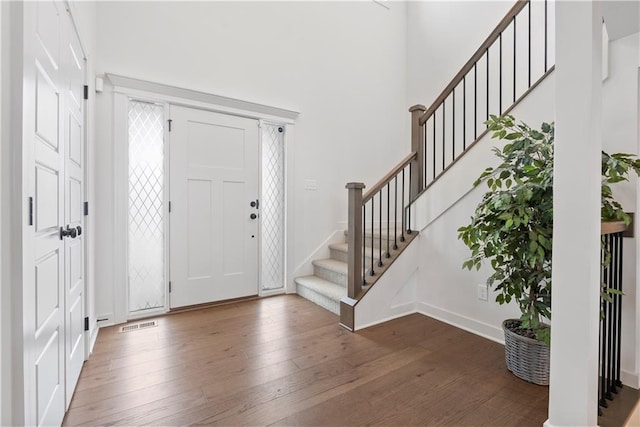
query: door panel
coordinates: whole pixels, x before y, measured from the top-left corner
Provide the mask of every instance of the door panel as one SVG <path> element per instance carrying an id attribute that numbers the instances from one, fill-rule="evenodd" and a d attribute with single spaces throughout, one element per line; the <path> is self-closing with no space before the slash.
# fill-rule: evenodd
<path id="1" fill-rule="evenodd" d="M 36 284 L 36 295 L 38 296 L 36 300 L 36 329 L 40 329 L 43 325 L 59 308 L 59 283 L 56 282 L 60 276 L 59 271 L 60 256 L 56 251 L 49 254 L 42 260 L 35 264 L 36 272 L 35 276 Z"/>
<path id="2" fill-rule="evenodd" d="M 63 360 L 61 360 L 61 348 L 60 344 L 61 338 L 59 330 L 56 328 L 52 333 L 47 335 L 48 339 L 44 347 L 35 363 L 37 407 L 36 407 L 38 422 L 39 425 L 55 425 L 60 423 L 64 414 L 63 402 L 61 400 L 64 394 L 64 385 L 60 380 L 63 376 Z"/>
<path id="3" fill-rule="evenodd" d="M 65 225 L 78 231 L 76 237 L 65 239 L 65 336 L 66 392 L 66 408 L 69 405 L 84 362 L 84 318 L 85 314 L 84 303 L 84 252 L 84 236 L 82 232 L 85 228 L 83 220 L 84 168 L 84 155 L 85 145 L 83 124 L 84 120 L 84 104 L 82 100 L 85 77 L 84 60 L 81 54 L 80 43 L 73 28 L 73 24 L 69 16 L 65 14 L 64 25 L 65 35 L 61 50 L 64 73 L 64 93 L 65 178 Z"/>
<path id="4" fill-rule="evenodd" d="M 61 128 L 61 114 L 62 110 L 60 56 L 59 44 L 61 38 L 59 21 L 65 10 L 60 3 L 50 1 L 25 4 L 25 23 L 34 22 L 32 30 L 30 67 L 25 68 L 25 73 L 34 73 L 25 77 L 31 85 L 25 94 L 26 104 L 32 106 L 33 120 L 28 141 L 32 145 L 26 150 L 33 157 L 26 157 L 25 171 L 29 171 L 25 180 L 33 184 L 34 227 L 26 227 L 26 235 L 33 238 L 33 251 L 25 254 L 26 270 L 24 319 L 25 325 L 25 352 L 28 356 L 25 390 L 29 402 L 33 404 L 31 411 L 25 415 L 26 424 L 60 424 L 64 415 L 65 384 L 64 371 L 64 243 L 58 238 L 58 230 L 64 218 L 64 163 Z"/>
<path id="5" fill-rule="evenodd" d="M 25 364 L 24 379 L 25 407 L 24 420 L 26 425 L 60 425 L 74 390 L 84 358 L 84 282 L 83 235 L 62 237 L 60 228 L 83 228 L 84 154 L 84 102 L 82 98 L 84 83 L 84 60 L 71 18 L 62 1 L 24 2 L 24 141 L 23 178 L 26 198 L 31 199 L 28 206 L 33 208 L 33 223 L 24 221 L 24 254 L 23 327 Z"/>
<path id="6" fill-rule="evenodd" d="M 58 228 L 59 222 L 59 176 L 57 171 L 48 168 L 41 165 L 37 165 L 35 175 L 36 186 L 35 190 L 36 227 L 36 231 L 40 232 Z"/>
<path id="7" fill-rule="evenodd" d="M 171 106 L 172 128 L 170 150 L 170 161 L 171 169 L 170 182 L 172 206 L 170 251 L 171 255 L 172 308 L 228 299 L 257 294 L 258 219 L 251 219 L 250 214 L 259 212 L 249 204 L 258 197 L 258 123 L 254 120 L 214 113 L 201 110 Z"/>

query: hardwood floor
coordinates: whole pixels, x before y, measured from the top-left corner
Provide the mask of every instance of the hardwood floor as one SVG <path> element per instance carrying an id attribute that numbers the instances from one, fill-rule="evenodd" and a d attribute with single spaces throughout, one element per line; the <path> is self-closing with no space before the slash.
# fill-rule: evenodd
<path id="1" fill-rule="evenodd" d="M 547 417 L 548 389 L 521 381 L 505 370 L 503 346 L 421 315 L 412 315 L 353 334 L 341 328 L 335 315 L 297 296 L 280 296 L 159 317 L 157 327 L 121 333 L 114 327 L 101 330 L 92 357 L 86 362 L 64 425 L 175 425 L 198 424 L 241 425 L 358 425 L 373 424 L 396 425 L 486 425 L 541 426 Z"/>

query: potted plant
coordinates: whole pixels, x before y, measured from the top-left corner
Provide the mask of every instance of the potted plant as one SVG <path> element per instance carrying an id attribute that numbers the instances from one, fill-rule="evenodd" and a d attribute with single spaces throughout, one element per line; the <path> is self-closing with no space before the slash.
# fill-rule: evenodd
<path id="1" fill-rule="evenodd" d="M 521 311 L 521 319 L 507 319 L 503 324 L 507 367 L 520 378 L 539 384 L 548 384 L 548 374 L 551 308 L 551 278 L 553 211 L 553 156 L 554 124 L 543 123 L 540 130 L 533 129 L 524 123 L 517 123 L 512 116 L 492 116 L 486 123 L 493 137 L 507 141 L 503 148 L 494 148 L 495 155 L 501 160 L 500 166 L 487 168 L 474 183 L 475 188 L 484 182 L 489 189 L 476 209 L 469 224 L 458 229 L 458 236 L 472 252 L 470 258 L 463 263 L 463 268 L 478 270 L 486 258 L 494 271 L 487 280 L 487 285 L 497 292 L 496 300 L 500 305 L 515 300 Z M 602 221 L 622 220 L 629 225 L 630 219 L 613 197 L 610 184 L 625 180 L 630 168 L 640 175 L 640 160 L 629 154 L 608 154 L 603 152 L 602 161 Z"/>

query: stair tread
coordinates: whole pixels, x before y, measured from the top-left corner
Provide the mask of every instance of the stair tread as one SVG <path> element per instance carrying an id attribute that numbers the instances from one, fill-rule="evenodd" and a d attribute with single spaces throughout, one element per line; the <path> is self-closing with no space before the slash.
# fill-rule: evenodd
<path id="1" fill-rule="evenodd" d="M 337 243 L 331 244 L 329 245 L 329 249 L 347 253 L 348 251 L 348 243 L 344 242 L 346 243 Z"/>
<path id="2" fill-rule="evenodd" d="M 302 276 L 295 279 L 295 282 L 299 285 L 306 287 L 335 301 L 339 301 L 342 297 L 347 295 L 347 291 L 345 287 L 336 284 L 314 275 Z"/>
<path id="3" fill-rule="evenodd" d="M 344 262 L 329 258 L 325 259 L 321 259 L 312 261 L 312 265 L 319 267 L 339 273 L 344 274 L 348 274 L 348 264 Z"/>

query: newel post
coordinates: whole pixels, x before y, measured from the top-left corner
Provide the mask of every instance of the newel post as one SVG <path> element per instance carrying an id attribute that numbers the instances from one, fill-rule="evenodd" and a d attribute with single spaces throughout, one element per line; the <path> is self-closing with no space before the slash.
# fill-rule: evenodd
<path id="1" fill-rule="evenodd" d="M 342 326 L 352 331 L 354 330 L 354 311 L 356 300 L 362 289 L 362 262 L 363 240 L 362 206 L 364 183 L 347 183 L 348 195 L 348 233 L 347 237 L 348 249 L 348 254 L 347 297 L 342 299 L 340 305 L 340 322 Z"/>
<path id="2" fill-rule="evenodd" d="M 417 153 L 416 157 L 411 163 L 411 178 L 410 201 L 414 201 L 418 195 L 424 188 L 424 177 L 425 173 L 424 168 L 424 146 L 422 138 L 423 134 L 420 119 L 426 110 L 426 106 L 418 104 L 410 107 L 409 111 L 411 114 L 411 151 Z"/>
<path id="3" fill-rule="evenodd" d="M 348 248 L 348 275 L 347 279 L 348 295 L 349 298 L 356 298 L 362 289 L 362 263 L 363 239 L 362 208 L 363 190 L 366 186 L 362 183 L 349 183 L 345 186 L 348 190 L 348 234 L 347 238 Z"/>

